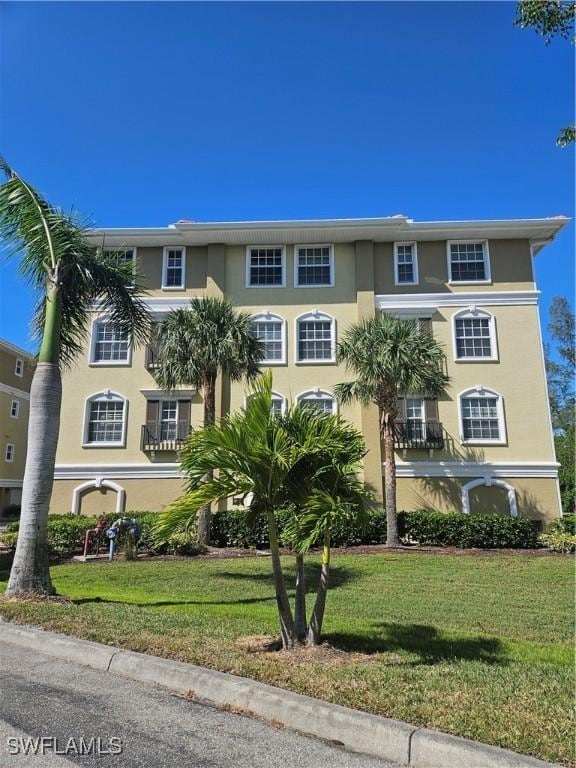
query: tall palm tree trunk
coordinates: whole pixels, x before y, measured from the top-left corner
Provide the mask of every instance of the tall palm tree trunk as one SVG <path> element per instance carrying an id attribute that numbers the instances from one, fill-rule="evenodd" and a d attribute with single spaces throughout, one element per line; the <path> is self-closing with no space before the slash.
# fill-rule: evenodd
<path id="1" fill-rule="evenodd" d="M 295 600 L 294 619 L 296 636 L 299 642 L 305 642 L 307 632 L 306 609 L 306 590 L 305 577 L 304 556 L 301 554 L 296 554 L 296 572 L 295 595 Z"/>
<path id="2" fill-rule="evenodd" d="M 267 516 L 271 555 L 272 559 L 273 577 L 278 611 L 280 622 L 281 636 L 283 648 L 289 648 L 294 646 L 296 639 L 294 622 L 286 588 L 281 565 L 276 525 L 273 510 L 267 510 Z"/>
<path id="3" fill-rule="evenodd" d="M 325 609 L 329 580 L 330 558 L 330 533 L 327 529 L 324 534 L 323 548 L 322 553 L 320 579 L 315 604 L 312 612 L 308 629 L 307 640 L 308 644 L 312 644 L 316 645 L 320 644 L 321 632 Z"/>
<path id="4" fill-rule="evenodd" d="M 215 424 L 216 416 L 216 376 L 208 376 L 203 386 L 204 402 L 204 426 Z M 197 527 L 199 540 L 202 545 L 208 545 L 210 541 L 211 517 L 211 506 L 207 505 L 199 510 Z M 205 478 L 206 483 L 213 479 L 213 472 L 208 472 Z"/>
<path id="5" fill-rule="evenodd" d="M 59 365 L 60 305 L 56 288 L 51 288 L 48 293 L 43 341 L 31 386 L 30 397 L 27 455 L 23 482 L 22 509 L 17 544 L 6 593 L 6 597 L 19 597 L 31 594 L 49 596 L 55 593 L 50 577 L 48 561 L 47 531 L 48 511 L 52 491 L 56 451 L 59 431 L 62 389 Z"/>
<path id="6" fill-rule="evenodd" d="M 395 445 L 394 422 L 387 413 L 381 420 L 381 424 L 383 435 L 385 458 L 385 471 L 384 475 L 387 534 L 386 547 L 396 547 L 400 546 L 398 531 L 396 503 L 396 482 Z"/>

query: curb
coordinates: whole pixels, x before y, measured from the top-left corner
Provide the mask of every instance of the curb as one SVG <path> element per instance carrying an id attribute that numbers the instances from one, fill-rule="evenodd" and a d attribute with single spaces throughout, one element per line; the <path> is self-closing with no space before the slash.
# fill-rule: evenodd
<path id="1" fill-rule="evenodd" d="M 192 694 L 198 700 L 220 707 L 231 708 L 315 737 L 334 742 L 349 750 L 363 753 L 416 768 L 548 768 L 562 768 L 540 760 L 501 748 L 329 703 L 259 682 L 185 663 L 129 651 L 40 629 L 10 623 L 0 618 L 0 641 L 18 645 L 82 665 L 120 675 L 139 682 L 158 685 L 181 694 Z"/>

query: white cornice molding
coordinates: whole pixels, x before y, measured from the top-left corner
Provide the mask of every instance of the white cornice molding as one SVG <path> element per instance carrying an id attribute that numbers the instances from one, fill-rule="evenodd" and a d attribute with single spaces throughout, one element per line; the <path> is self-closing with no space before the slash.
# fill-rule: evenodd
<path id="1" fill-rule="evenodd" d="M 34 355 L 15 345 L 5 340 L 0 338 L 0 347 L 30 362 L 34 362 Z"/>
<path id="2" fill-rule="evenodd" d="M 167 314 L 173 310 L 187 308 L 193 298 L 198 298 L 192 294 L 184 297 L 172 297 L 164 296 L 146 297 L 142 300 L 148 311 L 154 315 L 160 315 Z M 103 311 L 103 307 L 101 302 L 94 302 L 89 308 L 90 312 L 98 313 Z"/>
<path id="3" fill-rule="evenodd" d="M 153 389 L 141 389 L 140 392 L 146 399 L 156 399 L 171 400 L 191 398 L 198 394 L 198 388 L 188 388 L 186 389 L 165 390 Z"/>
<path id="4" fill-rule="evenodd" d="M 456 462 L 434 461 L 409 461 L 407 462 L 397 462 L 396 467 L 397 476 L 407 478 L 442 477 L 497 477 L 542 478 L 557 478 L 559 463 L 555 462 Z M 382 467 L 384 473 L 384 463 Z"/>
<path id="5" fill-rule="evenodd" d="M 536 290 L 527 291 L 494 291 L 430 293 L 394 294 L 375 295 L 375 308 L 385 311 L 413 311 L 418 310 L 431 312 L 440 307 L 495 306 L 537 305 L 540 291 Z"/>
<path id="6" fill-rule="evenodd" d="M 105 228 L 92 230 L 90 237 L 96 244 L 104 244 L 109 247 L 121 247 L 145 245 L 158 247 L 176 243 L 183 245 L 206 245 L 210 243 L 221 243 L 233 245 L 264 244 L 281 241 L 286 245 L 301 242 L 352 242 L 358 240 L 373 240 L 377 242 L 391 242 L 397 240 L 444 240 L 463 236 L 473 238 L 518 238 L 544 242 L 553 238 L 571 219 L 563 216 L 537 219 L 524 219 L 464 221 L 428 221 L 416 222 L 402 215 L 385 217 L 352 219 L 208 222 L 180 221 L 165 228 Z"/>
<path id="7" fill-rule="evenodd" d="M 56 464 L 54 472 L 54 480 L 77 479 L 91 479 L 95 477 L 110 479 L 116 478 L 121 479 L 165 479 L 180 478 L 184 476 L 178 469 L 179 463 L 148 463 L 140 464 Z"/>
<path id="8" fill-rule="evenodd" d="M 30 400 L 30 393 L 2 383 L 0 383 L 0 392 L 16 397 L 26 400 Z"/>

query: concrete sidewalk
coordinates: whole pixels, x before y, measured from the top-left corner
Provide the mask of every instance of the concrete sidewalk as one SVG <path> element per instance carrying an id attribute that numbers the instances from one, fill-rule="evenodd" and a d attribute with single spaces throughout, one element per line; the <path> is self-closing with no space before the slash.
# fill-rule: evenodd
<path id="1" fill-rule="evenodd" d="M 551 764 L 503 749 L 332 704 L 244 678 L 207 669 L 193 665 L 128 651 L 63 635 L 0 621 L 0 642 L 34 650 L 109 673 L 113 673 L 137 681 L 161 686 L 177 693 L 192 695 L 195 699 L 251 715 L 324 740 L 338 743 L 347 749 L 399 764 L 423 768 L 548 768 Z"/>

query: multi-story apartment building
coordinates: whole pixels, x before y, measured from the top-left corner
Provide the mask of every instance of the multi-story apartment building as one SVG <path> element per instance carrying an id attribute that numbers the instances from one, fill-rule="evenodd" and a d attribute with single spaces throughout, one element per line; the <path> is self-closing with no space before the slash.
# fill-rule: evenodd
<path id="1" fill-rule="evenodd" d="M 92 237 L 134 264 L 145 279 L 148 307 L 158 320 L 174 307 L 184 307 L 192 296 L 225 295 L 236 307 L 253 315 L 255 333 L 267 342 L 265 367 L 272 368 L 276 408 L 282 409 L 288 401 L 312 403 L 322 409 L 336 411 L 333 387 L 350 376 L 335 360 L 335 343 L 349 324 L 380 311 L 421 321 L 444 346 L 450 383 L 447 394 L 435 402 L 406 393 L 397 439 L 398 507 L 406 509 L 428 507 L 444 510 L 492 511 L 544 520 L 560 515 L 557 473 L 547 395 L 533 258 L 565 226 L 566 218 L 497 221 L 415 222 L 402 216 L 374 219 L 205 223 L 182 221 L 163 229 L 97 229 Z M 176 452 L 188 432 L 202 422 L 202 400 L 197 391 L 161 392 L 154 381 L 154 349 L 133 348 L 128 339 L 117 334 L 95 308 L 90 342 L 83 357 L 64 379 L 64 404 L 52 502 L 52 511 L 159 510 L 182 491 Z M 361 429 L 366 439 L 365 480 L 382 492 L 382 457 L 376 409 L 358 406 L 342 407 L 342 414 Z M 220 415 L 243 407 L 247 391 L 246 385 L 220 383 L 217 407 Z"/>
<path id="2" fill-rule="evenodd" d="M 0 435 L 1 439 L 0 472 L 0 516 L 7 508 L 20 504 L 26 456 L 30 389 L 33 372 L 34 360 L 30 354 L 0 338 Z"/>

